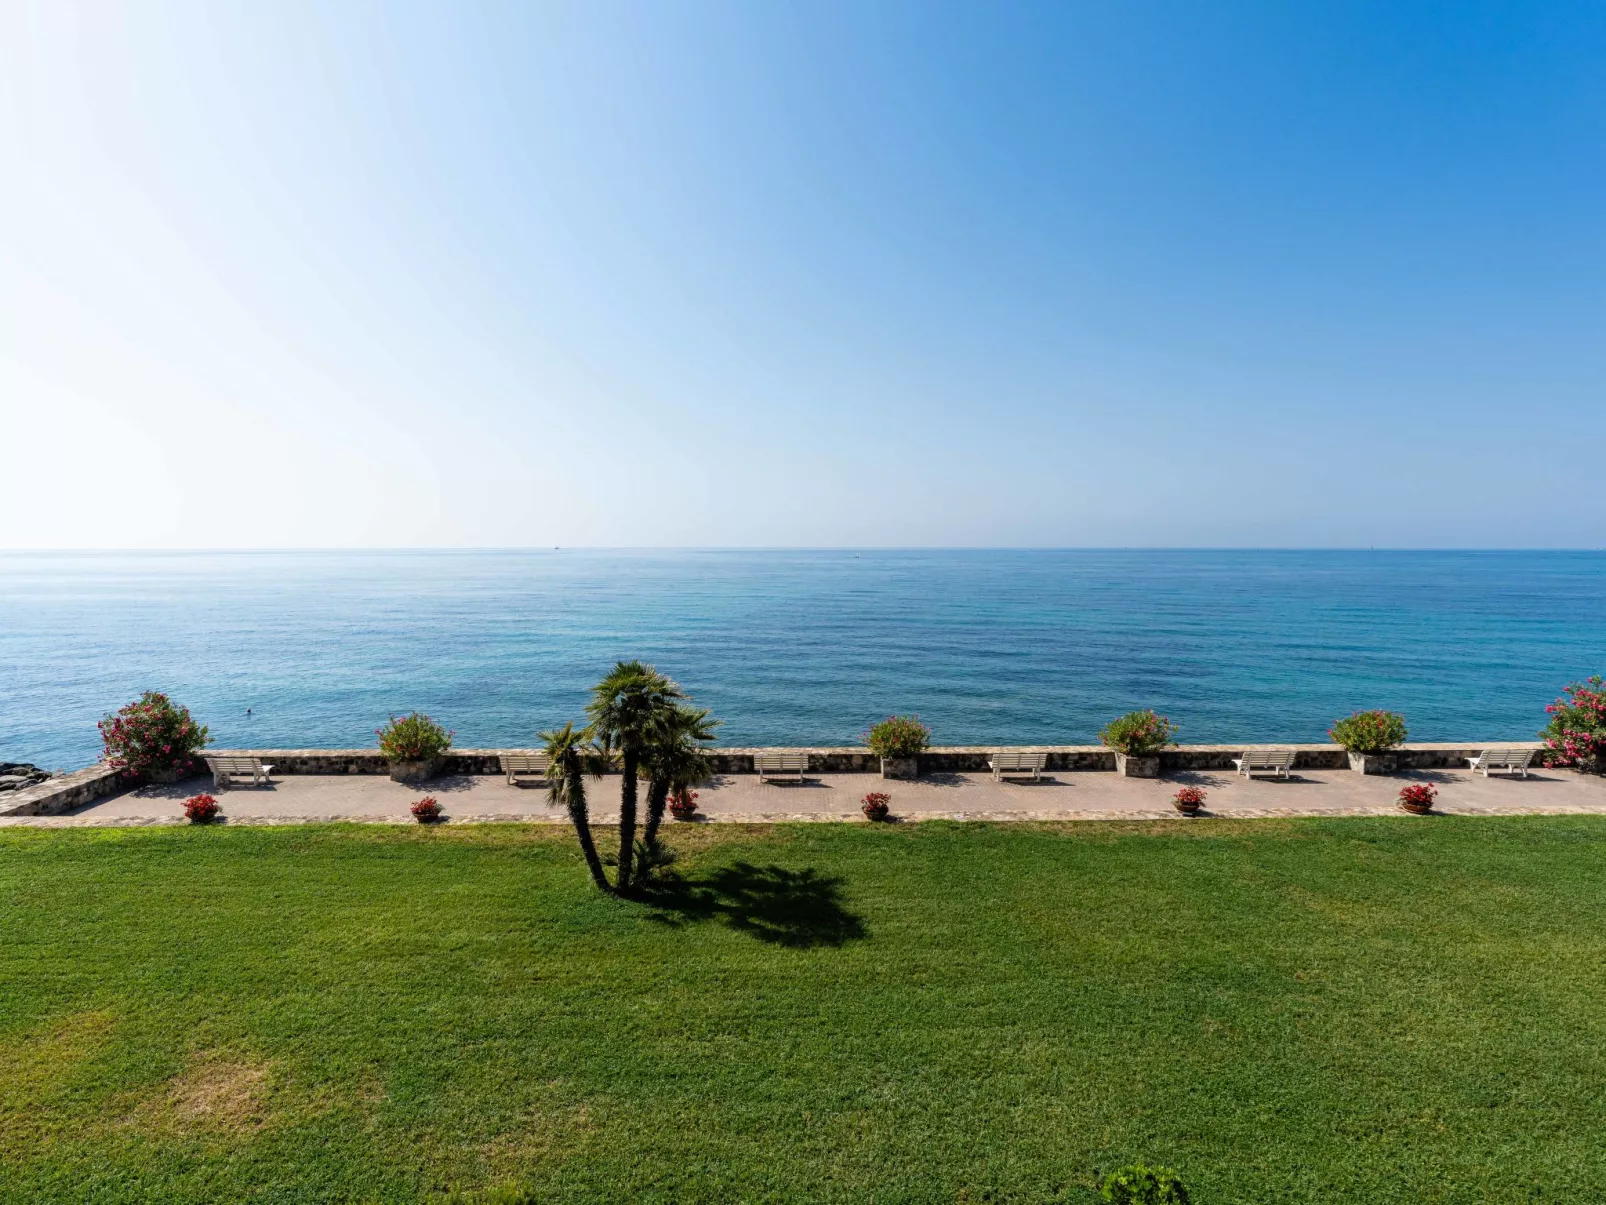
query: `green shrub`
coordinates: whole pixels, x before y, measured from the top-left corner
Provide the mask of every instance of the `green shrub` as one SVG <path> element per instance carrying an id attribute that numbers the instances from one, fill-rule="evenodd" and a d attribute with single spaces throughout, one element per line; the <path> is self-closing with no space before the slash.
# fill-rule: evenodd
<path id="1" fill-rule="evenodd" d="M 1169 720 L 1150 709 L 1130 712 L 1109 722 L 1099 733 L 1103 745 L 1129 756 L 1141 756 L 1156 753 L 1171 744 L 1177 728 Z"/>
<path id="2" fill-rule="evenodd" d="M 194 757 L 210 740 L 207 728 L 194 722 L 188 710 L 170 700 L 164 693 L 147 691 L 137 701 L 102 719 L 98 725 L 103 739 L 104 759 L 112 768 L 141 776 L 192 768 Z"/>
<path id="3" fill-rule="evenodd" d="M 1329 731 L 1330 737 L 1348 752 L 1362 754 L 1381 753 L 1404 742 L 1408 733 L 1404 716 L 1385 710 L 1370 710 L 1353 714 L 1337 721 Z"/>
<path id="4" fill-rule="evenodd" d="M 453 734 L 422 713 L 415 712 L 403 717 L 391 716 L 389 722 L 384 728 L 376 730 L 381 751 L 390 762 L 430 761 L 443 755 L 450 749 Z"/>
<path id="5" fill-rule="evenodd" d="M 1170 1169 L 1134 1164 L 1112 1173 L 1103 1183 L 1102 1194 L 1106 1201 L 1119 1205 L 1187 1205 L 1189 1199 L 1187 1191 L 1180 1178 Z"/>
<path id="6" fill-rule="evenodd" d="M 929 746 L 930 730 L 914 716 L 892 716 L 885 720 L 870 726 L 864 735 L 864 742 L 877 757 L 887 759 L 903 759 L 917 756 Z"/>
<path id="7" fill-rule="evenodd" d="M 1581 683 L 1569 684 L 1565 695 L 1546 707 L 1551 719 L 1540 735 L 1550 751 L 1547 757 L 1548 764 L 1574 767 L 1596 773 L 1606 770 L 1606 682 L 1598 674 Z"/>

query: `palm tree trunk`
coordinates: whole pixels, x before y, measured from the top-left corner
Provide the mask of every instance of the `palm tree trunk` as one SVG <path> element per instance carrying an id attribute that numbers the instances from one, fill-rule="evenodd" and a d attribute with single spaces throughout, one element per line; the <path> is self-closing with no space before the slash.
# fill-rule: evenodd
<path id="1" fill-rule="evenodd" d="M 627 747 L 622 753 L 621 809 L 619 823 L 620 845 L 617 882 L 617 889 L 620 894 L 627 894 L 633 888 L 634 850 L 637 816 L 638 780 L 638 754 L 635 749 Z"/>
<path id="2" fill-rule="evenodd" d="M 587 865 L 596 886 L 604 892 L 612 893 L 613 889 L 608 882 L 590 827 L 587 801 L 583 779 L 583 772 L 576 758 L 572 764 L 566 764 L 561 771 L 565 777 L 565 793 L 569 814 Z"/>
<path id="3" fill-rule="evenodd" d="M 644 844 L 650 849 L 656 845 L 659 830 L 666 810 L 670 787 L 669 779 L 660 779 L 650 780 L 648 794 L 648 806 L 644 837 Z"/>

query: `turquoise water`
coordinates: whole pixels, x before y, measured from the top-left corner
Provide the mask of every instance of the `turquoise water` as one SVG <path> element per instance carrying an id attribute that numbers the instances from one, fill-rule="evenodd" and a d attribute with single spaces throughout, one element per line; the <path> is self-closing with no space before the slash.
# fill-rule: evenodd
<path id="1" fill-rule="evenodd" d="M 580 716 L 588 686 L 617 658 L 638 656 L 659 666 L 725 721 L 723 743 L 854 743 L 867 722 L 896 710 L 920 713 L 940 743 L 1088 743 L 1107 717 L 1150 704 L 1177 720 L 1183 742 L 1321 740 L 1332 718 L 1359 707 L 1382 706 L 1405 712 L 1415 740 L 1528 737 L 1544 723 L 1544 707 L 1567 681 L 1606 669 L 1606 553 L 1163 551 L 620 552 L 542 551 L 0 555 L 0 758 L 70 768 L 95 759 L 97 718 L 150 687 L 185 701 L 224 746 L 367 746 L 388 713 L 422 708 L 454 729 L 462 746 L 530 744 L 538 730 Z"/>

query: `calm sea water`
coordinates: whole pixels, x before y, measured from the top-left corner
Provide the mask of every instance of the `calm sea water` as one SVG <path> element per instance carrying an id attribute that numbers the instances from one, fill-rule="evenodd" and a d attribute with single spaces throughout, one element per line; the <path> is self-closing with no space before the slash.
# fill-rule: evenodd
<path id="1" fill-rule="evenodd" d="M 1545 705 L 1567 681 L 1606 669 L 1606 555 L 1595 553 L 1410 553 L 1187 551 L 602 552 L 540 551 L 0 555 L 0 758 L 69 768 L 95 760 L 97 718 L 151 687 L 187 703 L 223 746 L 363 747 L 389 713 L 421 708 L 453 728 L 461 746 L 530 744 L 538 730 L 581 716 L 588 686 L 617 658 L 641 657 L 667 672 L 725 721 L 724 744 L 854 743 L 868 721 L 895 711 L 920 713 L 940 743 L 1088 743 L 1107 717 L 1150 704 L 1179 721 L 1183 742 L 1320 740 L 1336 715 L 1378 705 L 1405 712 L 1414 739 L 1523 738 L 1543 725 Z"/>

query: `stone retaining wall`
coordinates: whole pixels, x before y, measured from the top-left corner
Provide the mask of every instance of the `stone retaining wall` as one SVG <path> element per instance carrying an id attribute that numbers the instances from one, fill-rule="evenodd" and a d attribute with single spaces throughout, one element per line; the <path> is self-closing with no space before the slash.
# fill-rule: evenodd
<path id="1" fill-rule="evenodd" d="M 215 753 L 257 757 L 273 766 L 276 775 L 388 774 L 388 762 L 375 750 L 266 749 L 262 750 L 208 750 Z M 762 752 L 806 752 L 811 773 L 879 772 L 879 761 L 864 747 L 742 747 L 714 749 L 712 759 L 717 774 L 754 774 L 754 754 Z M 1537 741 L 1475 743 L 1409 743 L 1395 752 L 1400 769 L 1465 768 L 1466 760 L 1497 744 L 1539 748 Z M 1162 774 L 1188 770 L 1231 770 L 1233 759 L 1241 756 L 1246 745 L 1187 745 L 1161 753 Z M 1044 752 L 1048 771 L 1115 771 L 1114 752 L 1101 746 L 1009 746 L 1022 752 Z M 922 773 L 987 772 L 990 755 L 997 746 L 937 747 L 920 756 Z M 445 756 L 444 774 L 488 775 L 501 773 L 499 758 L 502 753 L 538 753 L 536 749 L 455 749 Z M 1295 769 L 1345 769 L 1348 764 L 1345 752 L 1335 744 L 1277 745 L 1296 750 Z"/>
<path id="2" fill-rule="evenodd" d="M 51 779 L 36 786 L 9 793 L 0 798 L 0 816 L 38 816 L 57 815 L 114 793 L 126 784 L 122 775 L 101 765 L 97 765 Z"/>

